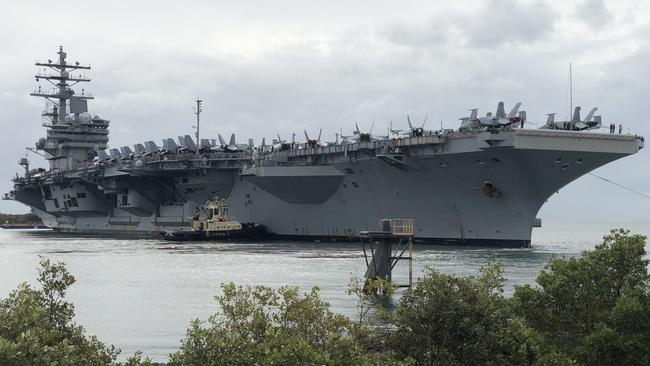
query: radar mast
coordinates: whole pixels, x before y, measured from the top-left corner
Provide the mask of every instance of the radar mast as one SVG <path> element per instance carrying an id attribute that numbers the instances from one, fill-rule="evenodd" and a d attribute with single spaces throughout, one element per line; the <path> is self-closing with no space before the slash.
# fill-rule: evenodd
<path id="1" fill-rule="evenodd" d="M 70 87 L 80 82 L 90 82 L 90 79 L 82 75 L 72 76 L 69 71 L 82 70 L 88 70 L 92 67 L 80 65 L 77 61 L 73 66 L 66 63 L 67 53 L 63 51 L 63 47 L 61 45 L 58 52 L 59 58 L 58 63 L 49 60 L 45 63 L 36 61 L 35 65 L 44 67 L 45 71 L 47 67 L 56 72 L 53 75 L 45 72 L 40 72 L 35 75 L 37 83 L 42 79 L 47 81 L 56 88 L 50 92 L 43 92 L 40 86 L 37 90 L 30 94 L 31 96 L 42 97 L 55 104 L 51 111 L 46 109 L 42 116 L 49 116 L 53 124 L 63 122 L 68 111 L 68 102 L 70 99 L 70 110 L 75 109 L 75 104 L 86 105 L 86 100 L 95 99 L 90 95 L 86 95 L 83 88 L 81 95 L 76 95 Z"/>
<path id="2" fill-rule="evenodd" d="M 200 135 L 200 114 L 202 111 L 202 103 L 203 101 L 201 99 L 197 98 L 196 102 L 196 106 L 194 109 L 194 113 L 196 116 L 196 126 L 192 126 L 196 129 L 195 137 L 196 135 L 196 146 L 197 144 L 196 152 L 199 153 L 200 151 L 201 146 Z"/>

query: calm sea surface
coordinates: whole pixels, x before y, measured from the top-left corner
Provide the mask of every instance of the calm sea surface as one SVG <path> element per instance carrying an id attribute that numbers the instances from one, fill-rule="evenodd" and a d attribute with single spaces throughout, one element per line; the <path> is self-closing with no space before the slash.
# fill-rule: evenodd
<path id="1" fill-rule="evenodd" d="M 164 361 L 169 353 L 175 351 L 191 319 L 204 319 L 216 310 L 214 296 L 220 293 L 220 283 L 261 284 L 276 287 L 283 285 L 298 286 L 304 290 L 319 285 L 322 297 L 331 303 L 333 310 L 351 315 L 354 310 L 354 301 L 345 294 L 350 277 L 364 275 L 365 263 L 361 243 L 330 244 L 309 242 L 234 243 L 201 243 L 181 244 L 149 239 L 102 238 L 58 235 L 45 231 L 4 231 L 0 229 L 0 297 L 4 298 L 21 282 L 35 282 L 39 256 L 64 261 L 77 280 L 69 292 L 69 299 L 75 303 L 78 322 L 84 325 L 89 333 L 122 349 L 122 359 L 139 349 L 156 361 Z M 552 256 L 576 256 L 583 250 L 593 248 L 612 227 L 625 227 L 637 233 L 650 235 L 650 222 L 606 223 L 543 223 L 543 228 L 533 229 L 533 248 L 525 249 L 464 248 L 415 245 L 414 275 L 418 277 L 428 265 L 446 273 L 465 274 L 476 273 L 479 266 L 492 259 L 499 259 L 505 267 L 509 294 L 515 285 L 533 283 L 538 272 Z M 407 283 L 407 265 L 405 261 L 397 265 L 394 274 L 396 282 Z"/>

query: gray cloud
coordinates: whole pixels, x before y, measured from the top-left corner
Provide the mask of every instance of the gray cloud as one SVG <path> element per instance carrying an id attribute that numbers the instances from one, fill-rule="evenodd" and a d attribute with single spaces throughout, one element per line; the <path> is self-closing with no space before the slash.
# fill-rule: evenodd
<path id="1" fill-rule="evenodd" d="M 443 13 L 436 13 L 419 22 L 402 22 L 387 25 L 381 32 L 387 39 L 397 45 L 417 47 L 440 47 L 448 42 L 456 47 L 481 48 L 493 48 L 508 44 L 537 42 L 544 39 L 552 33 L 555 20 L 555 13 L 549 5 L 541 1 L 525 2 L 514 0 L 485 0 L 476 8 L 468 7 L 462 11 L 458 10 L 450 10 Z"/>
<path id="2" fill-rule="evenodd" d="M 580 19 L 592 29 L 594 30 L 598 30 L 612 21 L 613 15 L 608 10 L 605 4 L 604 0 L 587 0 L 576 7 L 575 12 L 576 16 Z"/>
<path id="3" fill-rule="evenodd" d="M 452 31 L 452 26 L 447 19 L 439 16 L 429 17 L 427 21 L 420 23 L 397 23 L 388 25 L 382 30 L 382 34 L 390 41 L 397 45 L 408 46 L 423 46 L 427 47 L 433 45 L 441 45 L 448 40 Z"/>
<path id="4" fill-rule="evenodd" d="M 528 43 L 542 40 L 553 31 L 555 15 L 551 7 L 546 3 L 539 1 L 528 3 L 512 0 L 489 0 L 484 2 L 477 12 L 463 19 L 461 25 L 467 35 L 471 45 L 483 47 L 497 47 L 503 44 L 510 44 L 518 42 Z"/>

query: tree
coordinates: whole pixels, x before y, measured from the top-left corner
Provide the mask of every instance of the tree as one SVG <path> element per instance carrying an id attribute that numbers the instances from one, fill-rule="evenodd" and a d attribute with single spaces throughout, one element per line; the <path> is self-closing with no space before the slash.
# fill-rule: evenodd
<path id="1" fill-rule="evenodd" d="M 215 297 L 220 306 L 220 311 L 209 317 L 206 327 L 200 320 L 193 321 L 182 343 L 180 351 L 170 355 L 170 365 L 241 365 L 266 364 L 270 365 L 293 364 L 324 364 L 335 360 L 343 362 L 347 360 L 351 365 L 359 356 L 359 350 L 343 335 L 348 324 L 346 319 L 330 312 L 327 304 L 319 299 L 317 287 L 302 297 L 296 288 L 281 287 L 278 291 L 264 286 L 250 287 L 237 287 L 231 283 L 222 285 L 223 295 Z"/>
<path id="2" fill-rule="evenodd" d="M 332 313 L 329 308 L 329 304 L 320 299 L 318 287 L 301 295 L 297 288 L 289 287 L 282 287 L 276 290 L 264 286 L 248 287 L 237 287 L 231 283 L 222 285 L 223 295 L 216 297 L 220 310 L 208 318 L 208 322 L 193 321 L 178 352 L 170 355 L 169 365 L 365 365 L 408 365 L 392 358 L 389 354 L 368 354 L 352 335 L 350 322 L 345 316 Z"/>
<path id="3" fill-rule="evenodd" d="M 433 269 L 429 268 L 424 276 L 418 279 L 413 289 L 407 290 L 398 305 L 395 317 L 395 330 L 390 340 L 391 348 L 402 355 L 411 357 L 416 360 L 418 365 L 525 365 L 530 363 L 534 356 L 531 343 L 524 325 L 512 316 L 507 300 L 503 296 L 503 271 L 499 263 L 491 263 L 481 268 L 481 275 L 461 277 L 443 274 Z"/>
<path id="4" fill-rule="evenodd" d="M 5 299 L 0 300 L 0 365 L 30 366 L 35 365 L 115 365 L 119 351 L 113 346 L 108 346 L 93 336 L 86 336 L 84 328 L 73 322 L 74 306 L 65 300 L 66 291 L 76 280 L 68 271 L 63 263 L 53 263 L 47 259 L 40 261 L 38 282 L 42 288 L 38 289 L 26 283 L 21 284 Z M 148 358 L 144 360 L 137 354 L 128 361 L 130 365 L 150 365 Z"/>
<path id="5" fill-rule="evenodd" d="M 641 235 L 632 235 L 625 229 L 612 230 L 594 250 L 583 252 L 580 258 L 553 258 L 537 278 L 538 287 L 525 286 L 517 287 L 513 299 L 514 310 L 540 335 L 544 350 L 563 354 L 580 364 L 599 365 L 650 365 L 650 278 L 648 274 L 648 261 L 645 257 L 645 237 Z"/>
<path id="6" fill-rule="evenodd" d="M 387 340 L 394 327 L 392 312 L 388 310 L 392 302 L 392 296 L 397 288 L 396 284 L 383 278 L 369 279 L 363 279 L 353 276 L 348 287 L 347 294 L 353 297 L 356 301 L 356 313 L 351 322 L 350 334 L 366 352 L 366 359 L 370 365 L 415 365 L 415 359 L 401 355 L 388 347 Z"/>
<path id="7" fill-rule="evenodd" d="M 42 220 L 36 215 L 32 213 L 20 214 L 8 214 L 0 213 L 0 223 L 5 224 L 42 224 Z"/>

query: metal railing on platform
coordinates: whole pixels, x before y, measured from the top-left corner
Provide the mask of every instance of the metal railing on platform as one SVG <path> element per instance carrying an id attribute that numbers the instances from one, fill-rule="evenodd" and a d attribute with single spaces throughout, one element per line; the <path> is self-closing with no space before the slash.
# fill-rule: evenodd
<path id="1" fill-rule="evenodd" d="M 384 219 L 389 222 L 390 226 L 390 230 L 393 235 L 404 236 L 414 236 L 414 219 Z"/>

